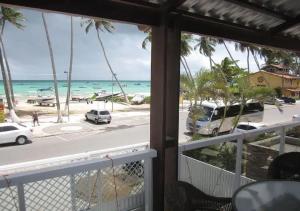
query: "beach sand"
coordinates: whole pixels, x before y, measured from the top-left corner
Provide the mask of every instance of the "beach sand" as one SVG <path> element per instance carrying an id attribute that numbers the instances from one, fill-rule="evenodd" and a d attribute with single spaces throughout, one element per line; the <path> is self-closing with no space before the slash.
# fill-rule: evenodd
<path id="1" fill-rule="evenodd" d="M 21 118 L 23 117 L 27 118 L 32 115 L 34 111 L 38 112 L 39 116 L 45 115 L 48 116 L 57 115 L 56 105 L 55 107 L 47 106 L 40 106 L 37 104 L 30 104 L 28 103 L 24 100 L 19 100 L 17 103 L 16 107 L 16 111 L 17 115 Z M 75 102 L 71 101 L 70 104 L 70 114 L 83 114 L 92 109 L 105 109 L 109 111 L 112 111 L 112 104 L 111 102 L 95 101 L 91 104 L 87 104 L 86 102 Z M 113 102 L 113 111 L 124 111 L 143 110 L 147 110 L 151 109 L 149 104 L 136 105 L 132 105 L 123 103 L 119 103 Z M 60 99 L 61 110 L 63 114 L 64 113 L 65 105 L 65 97 L 64 99 Z M 5 109 L 6 117 L 8 115 L 8 111 L 9 110 Z"/>

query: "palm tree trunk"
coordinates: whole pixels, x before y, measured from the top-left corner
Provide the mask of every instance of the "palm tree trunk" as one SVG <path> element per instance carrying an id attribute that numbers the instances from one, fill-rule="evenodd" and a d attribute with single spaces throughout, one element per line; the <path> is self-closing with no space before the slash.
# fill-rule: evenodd
<path id="1" fill-rule="evenodd" d="M 239 67 L 237 63 L 234 59 L 227 46 L 224 40 L 222 41 L 225 48 L 232 61 L 235 63 L 236 67 L 238 67 L 239 69 Z"/>
<path id="2" fill-rule="evenodd" d="M 230 133 L 233 133 L 237 126 L 239 122 L 243 112 L 245 104 L 246 103 L 242 102 L 241 105 L 239 113 L 234 122 L 232 129 Z"/>
<path id="3" fill-rule="evenodd" d="M 102 42 L 99 31 L 96 28 L 97 34 L 97 35 L 100 45 L 102 49 L 102 51 L 104 55 L 106 62 L 110 70 L 110 71 L 115 79 L 118 85 L 121 90 L 121 92 L 122 92 L 127 103 L 129 103 L 129 102 L 128 98 L 121 85 L 118 79 L 117 78 L 115 73 L 114 73 L 109 61 L 107 56 L 106 53 L 103 42 Z"/>
<path id="4" fill-rule="evenodd" d="M 182 59 L 181 57 L 180 59 L 181 63 L 184 68 L 185 71 L 188 78 L 192 81 L 193 81 L 193 79 L 189 71 L 188 70 L 188 69 L 185 64 L 183 60 Z"/>
<path id="5" fill-rule="evenodd" d="M 2 76 L 4 87 L 6 97 L 7 101 L 8 108 L 11 119 L 14 122 L 20 122 L 20 120 L 16 114 L 14 109 L 12 101 L 10 95 L 10 90 L 9 85 L 8 78 L 6 74 L 5 68 L 3 60 L 2 50 L 0 47 L 0 64 Z M 0 38 L 2 41 L 1 35 Z"/>
<path id="6" fill-rule="evenodd" d="M 50 57 L 52 68 L 53 73 L 53 77 L 55 93 L 56 101 L 57 113 L 58 117 L 57 122 L 62 122 L 62 119 L 60 105 L 58 89 L 57 79 L 55 66 L 53 52 L 52 48 L 49 34 L 46 21 L 44 14 L 45 13 L 42 13 L 42 17 L 45 30 L 46 34 L 47 41 L 49 50 Z"/>
<path id="7" fill-rule="evenodd" d="M 212 64 L 216 65 L 216 62 L 211 58 L 213 57 L 210 57 Z"/>
<path id="8" fill-rule="evenodd" d="M 250 69 L 249 58 L 249 48 L 247 48 L 247 63 L 248 75 L 250 73 Z"/>
<path id="9" fill-rule="evenodd" d="M 221 128 L 223 125 L 224 124 L 228 109 L 228 100 L 225 100 L 224 105 L 225 105 L 224 108 L 224 112 L 222 118 L 222 119 L 218 128 L 217 133 L 217 137 L 219 135 Z"/>
<path id="10" fill-rule="evenodd" d="M 184 60 L 185 66 L 186 66 L 191 78 L 193 78 L 192 74 L 187 62 L 185 57 L 183 56 L 182 55 L 183 62 Z"/>
<path id="11" fill-rule="evenodd" d="M 209 57 L 210 66 L 211 72 L 212 70 L 212 59 L 210 55 Z"/>
<path id="12" fill-rule="evenodd" d="M 69 116 L 69 112 L 70 96 L 71 88 L 72 74 L 73 58 L 73 36 L 74 38 L 73 31 L 73 18 L 72 15 L 70 21 L 71 27 L 70 31 L 71 31 L 70 37 L 71 35 L 70 48 L 70 60 L 68 76 L 68 86 L 66 102 L 65 106 L 64 113 L 68 113 L 68 117 Z"/>
<path id="13" fill-rule="evenodd" d="M 251 51 L 251 53 L 257 66 L 258 70 L 259 71 L 260 71 L 260 67 L 259 63 L 255 54 Z"/>
<path id="14" fill-rule="evenodd" d="M 4 31 L 5 22 L 3 19 L 1 33 L 1 38 L 0 40 L 3 53 L 3 57 L 4 59 L 7 72 L 9 85 L 10 89 L 11 98 L 13 106 L 15 106 L 15 100 L 13 88 L 11 73 L 10 68 L 6 54 L 6 51 L 4 45 L 3 39 L 2 39 Z"/>

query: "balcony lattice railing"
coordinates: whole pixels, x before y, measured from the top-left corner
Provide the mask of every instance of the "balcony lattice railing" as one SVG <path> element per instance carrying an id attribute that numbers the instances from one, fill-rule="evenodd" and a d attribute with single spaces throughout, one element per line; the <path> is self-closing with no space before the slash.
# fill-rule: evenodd
<path id="1" fill-rule="evenodd" d="M 89 155 L 83 159 L 74 158 L 71 163 L 66 160 L 55 160 L 55 165 L 49 165 L 50 167 L 10 174 L 0 174 L 0 210 L 16 210 L 20 211 L 43 210 L 81 210 L 95 210 L 114 211 L 138 209 L 152 211 L 152 158 L 156 157 L 156 151 L 141 146 L 141 150 L 133 151 L 127 147 L 124 154 L 117 150 L 105 157 L 103 152 Z M 189 182 L 206 193 L 217 196 L 230 196 L 239 186 L 258 179 L 264 176 L 268 165 L 278 154 L 293 150 L 300 151 L 300 122 L 290 122 L 270 127 L 241 133 L 232 134 L 186 143 L 179 146 L 179 179 Z M 227 169 L 210 159 L 202 160 L 195 159 L 188 153 L 192 150 L 206 149 L 212 146 L 221 145 L 221 149 L 224 143 L 232 145 L 234 149 L 233 169 Z M 204 153 L 211 152 L 211 148 Z M 225 156 L 220 158 L 226 160 Z M 42 162 L 37 165 L 44 165 Z M 27 164 L 26 168 L 31 167 Z"/>
<path id="2" fill-rule="evenodd" d="M 37 160 L 18 163 L 5 165 L 0 166 L 0 175 L 8 175 L 22 172 L 35 170 L 44 168 L 49 167 L 59 166 L 72 163 L 76 163 L 81 161 L 85 161 L 102 158 L 108 155 L 112 156 L 130 153 L 130 152 L 135 151 L 139 151 L 144 150 L 149 148 L 149 143 L 141 143 L 139 144 L 129 145 L 118 147 L 100 150 L 91 151 L 80 153 L 62 156 L 56 157 Z"/>
<path id="3" fill-rule="evenodd" d="M 143 210 L 151 210 L 152 206 L 152 160 L 156 155 L 156 151 L 148 149 L 146 150 L 133 152 L 109 157 L 101 158 L 58 166 L 32 171 L 19 173 L 0 177 L 0 210 L 6 211 L 18 210 L 22 211 L 39 210 L 48 211 L 59 210 L 109 210 L 113 211 L 120 210 L 129 210 L 139 208 Z"/>
<path id="4" fill-rule="evenodd" d="M 231 197 L 235 190 L 242 185 L 258 180 L 267 179 L 267 171 L 269 165 L 275 157 L 285 152 L 296 151 L 300 151 L 300 122 L 292 121 L 281 124 L 278 124 L 273 126 L 255 130 L 251 130 L 244 133 L 237 133 L 220 136 L 212 138 L 203 139 L 182 144 L 179 147 L 179 180 L 185 181 L 190 183 L 204 192 L 214 196 Z M 234 150 L 227 150 L 223 150 L 228 146 Z M 224 151 L 223 154 L 219 151 Z"/>

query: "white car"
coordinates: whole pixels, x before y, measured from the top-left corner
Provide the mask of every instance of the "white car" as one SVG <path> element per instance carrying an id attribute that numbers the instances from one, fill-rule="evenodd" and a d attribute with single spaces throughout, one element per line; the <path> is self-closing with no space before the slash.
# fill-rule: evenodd
<path id="1" fill-rule="evenodd" d="M 275 100 L 276 104 L 281 105 L 283 105 L 285 103 L 283 99 L 277 98 L 275 98 Z"/>
<path id="2" fill-rule="evenodd" d="M 300 114 L 295 114 L 297 115 L 293 115 L 292 120 L 295 121 L 300 121 Z"/>
<path id="3" fill-rule="evenodd" d="M 92 110 L 88 112 L 85 115 L 86 120 L 90 120 L 95 122 L 97 124 L 101 122 L 106 122 L 107 124 L 111 124 L 110 123 L 112 119 L 112 118 L 108 110 Z"/>
<path id="4" fill-rule="evenodd" d="M 9 143 L 16 143 L 20 145 L 27 143 L 27 141 L 31 139 L 32 137 L 33 130 L 31 128 L 27 127 L 24 125 L 16 123 L 0 123 L 0 144 Z"/>
<path id="5" fill-rule="evenodd" d="M 266 125 L 262 123 L 250 122 L 240 122 L 235 129 L 234 132 L 245 132 L 249 130 L 259 129 L 262 128 L 266 127 Z"/>

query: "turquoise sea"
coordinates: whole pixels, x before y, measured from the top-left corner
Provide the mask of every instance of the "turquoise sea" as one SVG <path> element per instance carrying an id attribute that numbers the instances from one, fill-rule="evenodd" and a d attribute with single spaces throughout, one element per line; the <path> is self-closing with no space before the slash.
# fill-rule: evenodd
<path id="1" fill-rule="evenodd" d="M 108 93 L 112 93 L 110 92 L 116 93 L 120 92 L 120 88 L 118 86 L 116 82 L 105 80 L 72 80 L 71 94 L 75 95 L 92 96 L 96 92 L 100 92 L 105 90 Z M 14 80 L 13 85 L 15 96 L 20 99 L 23 99 L 29 96 L 33 96 L 38 94 L 38 89 L 46 89 L 51 87 L 53 88 L 53 80 Z M 120 81 L 122 87 L 127 94 L 144 93 L 150 93 L 150 81 L 127 81 L 123 80 L 125 81 Z M 67 81 L 59 81 L 59 85 L 58 87 L 60 96 L 66 96 L 67 90 Z M 3 81 L 0 81 L 0 96 L 5 96 L 4 92 Z"/>

